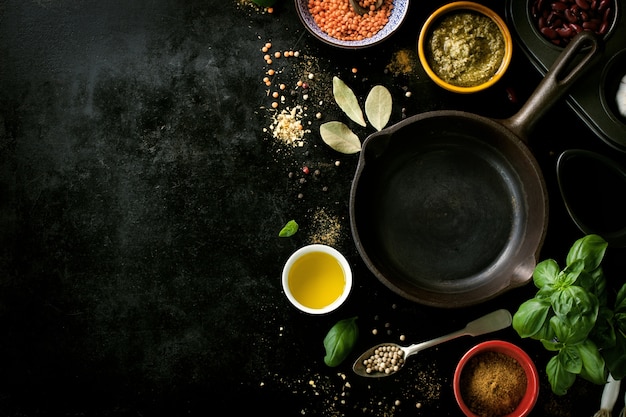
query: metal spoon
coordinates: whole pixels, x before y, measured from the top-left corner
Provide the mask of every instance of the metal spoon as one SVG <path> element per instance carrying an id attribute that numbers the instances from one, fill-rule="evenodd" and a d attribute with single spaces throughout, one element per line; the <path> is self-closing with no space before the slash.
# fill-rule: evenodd
<path id="1" fill-rule="evenodd" d="M 362 15 L 366 14 L 372 9 L 362 7 L 359 3 L 359 0 L 350 0 L 350 3 L 353 9 L 357 14 Z M 377 0 L 374 6 L 374 10 L 380 8 L 383 3 L 384 0 Z"/>
<path id="2" fill-rule="evenodd" d="M 400 370 L 406 362 L 408 357 L 422 350 L 464 335 L 477 336 L 503 329 L 511 325 L 512 319 L 510 312 L 505 309 L 500 309 L 488 314 L 468 323 L 465 328 L 438 338 L 405 347 L 392 343 L 385 343 L 377 345 L 367 350 L 357 359 L 353 365 L 353 371 L 358 375 L 366 377 L 382 377 L 391 375 Z M 397 369 L 391 369 L 385 372 L 375 371 L 367 372 L 364 361 L 372 356 L 375 350 L 382 346 L 392 346 L 397 348 L 403 352 L 403 360 L 398 365 Z"/>

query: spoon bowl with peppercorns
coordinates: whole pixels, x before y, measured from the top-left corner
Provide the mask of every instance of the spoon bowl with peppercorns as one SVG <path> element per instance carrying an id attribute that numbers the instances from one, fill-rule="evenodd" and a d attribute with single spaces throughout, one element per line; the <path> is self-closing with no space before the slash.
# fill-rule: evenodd
<path id="1" fill-rule="evenodd" d="M 488 314 L 468 323 L 464 328 L 453 333 L 430 340 L 405 347 L 392 343 L 384 343 L 374 346 L 363 353 L 353 364 L 353 371 L 358 375 L 366 377 L 378 378 L 392 375 L 402 369 L 408 357 L 422 350 L 465 335 L 472 336 L 477 336 L 501 330 L 511 325 L 512 319 L 510 312 L 505 309 L 500 309 Z"/>

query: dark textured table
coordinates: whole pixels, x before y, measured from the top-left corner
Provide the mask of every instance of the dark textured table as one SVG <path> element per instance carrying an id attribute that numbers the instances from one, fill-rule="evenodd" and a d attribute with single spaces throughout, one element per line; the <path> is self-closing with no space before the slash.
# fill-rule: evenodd
<path id="1" fill-rule="evenodd" d="M 515 311 L 521 302 L 535 293 L 531 284 L 478 306 L 454 310 L 429 308 L 401 299 L 376 280 L 359 258 L 349 230 L 348 195 L 358 156 L 338 154 L 320 140 L 319 123 L 331 120 L 347 121 L 332 99 L 331 76 L 343 78 L 362 99 L 376 83 L 388 87 L 395 100 L 391 123 L 427 110 L 455 108 L 495 117 L 509 117 L 525 101 L 541 78 L 518 49 L 506 78 L 485 93 L 463 96 L 445 92 L 429 80 L 416 60 L 415 43 L 422 21 L 441 2 L 413 0 L 407 21 L 391 39 L 368 50 L 340 51 L 317 41 L 303 29 L 290 0 L 280 0 L 271 14 L 245 0 L 133 1 L 3 0 L 0 6 L 0 416 L 174 416 L 261 413 L 290 416 L 369 415 L 460 416 L 451 390 L 452 372 L 461 355 L 478 341 L 497 338 L 515 342 L 531 355 L 540 371 L 542 386 L 534 416 L 590 416 L 598 409 L 601 389 L 579 379 L 565 397 L 552 395 L 544 371 L 549 355 L 537 342 L 520 339 L 512 328 L 474 339 L 465 338 L 419 353 L 399 375 L 381 380 L 363 380 L 350 372 L 350 359 L 336 369 L 324 365 L 323 336 L 337 320 L 357 315 L 361 334 L 354 354 L 373 344 L 404 335 L 410 344 L 462 328 L 468 320 L 500 307 Z M 280 285 L 281 266 L 293 250 L 313 241 L 329 244 L 344 252 L 353 267 L 356 285 L 347 303 L 334 313 L 317 318 L 300 313 L 287 302 Z M 624 162 L 624 158 L 601 141 L 560 101 L 534 128 L 529 142 L 544 171 L 550 194 L 550 223 L 542 255 L 563 262 L 569 246 L 581 235 L 565 212 L 555 180 L 555 161 L 561 151 L 576 147 L 594 150 Z M 272 137 L 272 92 L 282 82 L 286 87 L 278 109 L 303 105 L 304 138 L 302 147 L 291 147 Z M 609 247 L 605 265 L 611 284 L 623 282 L 624 250 Z M 281 57 L 268 66 L 260 49 L 269 41 L 273 51 L 298 51 L 298 57 Z M 278 231 L 290 218 L 299 222 L 301 230 L 292 238 L 278 238 Z M 270 67 L 276 71 L 272 88 L 262 82 Z M 362 141 L 373 130 L 369 128 L 354 129 Z M 502 1 L 487 1 L 497 11 L 504 14 Z M 309 84 L 306 91 L 295 83 L 300 79 Z"/>

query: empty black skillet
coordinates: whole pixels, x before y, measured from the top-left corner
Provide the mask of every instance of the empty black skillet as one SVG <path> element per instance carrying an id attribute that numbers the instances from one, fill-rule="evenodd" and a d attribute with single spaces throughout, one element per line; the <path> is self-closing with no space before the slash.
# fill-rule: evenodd
<path id="1" fill-rule="evenodd" d="M 527 145 L 527 133 L 543 113 L 560 98 L 598 55 L 599 45 L 594 35 L 583 31 L 563 51 L 529 99 L 515 115 L 506 120 L 496 120 L 466 112 L 450 110 L 434 111 L 416 115 L 370 136 L 364 141 L 350 194 L 350 223 L 355 244 L 366 265 L 383 284 L 405 298 L 431 306 L 451 308 L 476 304 L 530 281 L 544 239 L 548 220 L 548 199 L 545 183 L 539 166 Z"/>

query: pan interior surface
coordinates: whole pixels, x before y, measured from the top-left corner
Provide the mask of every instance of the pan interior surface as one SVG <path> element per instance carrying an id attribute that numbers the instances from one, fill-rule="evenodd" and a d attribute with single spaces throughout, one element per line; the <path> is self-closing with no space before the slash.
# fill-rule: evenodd
<path id="1" fill-rule="evenodd" d="M 384 275 L 405 281 L 404 286 L 413 287 L 437 293 L 460 293 L 484 285 L 484 277 L 497 275 L 499 269 L 509 267 L 503 264 L 515 249 L 512 242 L 520 242 L 525 229 L 526 215 L 523 191 L 519 177 L 507 159 L 490 140 L 467 129 L 454 129 L 443 132 L 419 132 L 419 138 L 393 140 L 384 154 L 371 164 L 368 181 L 370 189 L 362 192 L 366 200 L 358 204 L 369 206 L 366 216 L 359 221 L 366 229 L 364 247 Z"/>

